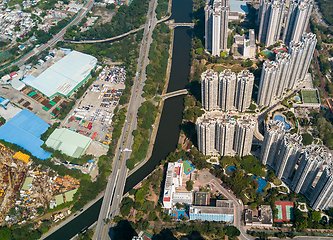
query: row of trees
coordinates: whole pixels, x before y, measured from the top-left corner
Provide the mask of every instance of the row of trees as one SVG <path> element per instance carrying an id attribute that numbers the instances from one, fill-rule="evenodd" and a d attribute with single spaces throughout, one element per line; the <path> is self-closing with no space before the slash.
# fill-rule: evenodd
<path id="1" fill-rule="evenodd" d="M 150 98 L 156 95 L 156 93 L 161 94 L 164 88 L 165 84 L 166 73 L 169 55 L 170 39 L 170 31 L 168 27 L 165 23 L 161 23 L 160 25 L 156 26 L 153 32 L 153 41 L 150 47 L 149 56 L 150 61 L 146 68 L 146 74 L 147 80 L 146 78 L 144 89 L 143 87 L 144 93 L 141 95 L 146 98 Z"/>
<path id="2" fill-rule="evenodd" d="M 117 13 L 112 17 L 112 23 L 107 23 L 96 25 L 89 30 L 84 32 L 79 33 L 75 35 L 76 40 L 89 39 L 104 39 L 116 36 L 134 29 L 138 28 L 145 23 L 146 19 L 146 15 L 148 8 L 148 0 L 141 1 L 139 0 L 133 0 L 130 5 L 121 5 L 118 9 Z"/>
<path id="3" fill-rule="evenodd" d="M 132 153 L 131 158 L 127 160 L 127 166 L 130 170 L 133 169 L 135 164 L 145 158 L 149 144 L 150 133 L 151 133 L 155 119 L 158 113 L 158 109 L 157 108 L 152 101 L 146 101 L 138 108 L 138 120 L 137 129 L 132 132 L 132 134 L 134 137 L 134 142 L 132 148 Z"/>

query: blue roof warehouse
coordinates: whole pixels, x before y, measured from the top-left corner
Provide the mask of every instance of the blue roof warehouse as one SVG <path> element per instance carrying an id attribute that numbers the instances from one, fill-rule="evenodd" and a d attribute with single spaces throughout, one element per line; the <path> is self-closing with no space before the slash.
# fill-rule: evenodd
<path id="1" fill-rule="evenodd" d="M 39 147 L 44 143 L 40 138 L 41 134 L 42 134 L 48 129 L 49 125 L 38 116 L 24 109 L 19 113 L 12 118 L 7 122 L 0 128 L 0 139 L 20 146 L 30 152 L 34 156 L 43 160 L 48 159 L 52 154 L 48 152 Z"/>

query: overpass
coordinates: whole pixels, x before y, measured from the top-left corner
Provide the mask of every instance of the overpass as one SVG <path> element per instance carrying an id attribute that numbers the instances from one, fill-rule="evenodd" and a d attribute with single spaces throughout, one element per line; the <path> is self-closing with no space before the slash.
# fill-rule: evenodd
<path id="1" fill-rule="evenodd" d="M 146 24 L 145 24 L 136 29 L 134 29 L 125 33 L 112 37 L 104 39 L 85 40 L 78 41 L 74 40 L 64 40 L 64 42 L 66 42 L 78 44 L 85 44 L 100 43 L 112 41 L 122 38 L 129 35 L 137 32 L 140 30 L 145 28 Z M 169 16 L 167 16 L 157 21 L 157 25 L 158 24 L 167 20 L 171 17 Z"/>
<path id="2" fill-rule="evenodd" d="M 160 97 L 164 100 L 169 98 L 182 95 L 186 95 L 188 94 L 188 90 L 186 89 L 183 89 L 179 90 L 171 92 L 161 95 L 157 96 Z"/>
<path id="3" fill-rule="evenodd" d="M 193 23 L 165 23 L 170 27 L 188 27 L 193 28 L 195 24 Z"/>

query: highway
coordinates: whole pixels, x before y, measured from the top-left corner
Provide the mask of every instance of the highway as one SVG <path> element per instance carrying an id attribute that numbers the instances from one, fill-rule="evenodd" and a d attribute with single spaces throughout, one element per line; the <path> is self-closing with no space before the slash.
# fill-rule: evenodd
<path id="1" fill-rule="evenodd" d="M 135 78 L 132 92 L 124 125 L 121 136 L 119 140 L 115 155 L 111 174 L 109 178 L 98 220 L 94 236 L 94 240 L 110 239 L 109 230 L 113 225 L 111 222 L 105 225 L 105 219 L 113 219 L 119 212 L 119 206 L 121 202 L 126 180 L 128 170 L 126 166 L 126 160 L 130 157 L 131 153 L 130 149 L 133 143 L 132 131 L 136 128 L 138 108 L 141 106 L 143 89 L 144 82 L 146 78 L 145 69 L 149 62 L 148 56 L 151 43 L 152 43 L 152 33 L 157 23 L 155 9 L 157 5 L 157 0 L 150 0 L 146 24 L 144 28 L 144 32 L 137 68 L 137 75 Z M 128 149 L 130 151 L 125 151 L 124 149 Z"/>
<path id="2" fill-rule="evenodd" d="M 82 9 L 70 23 L 68 24 L 51 39 L 48 42 L 37 48 L 36 48 L 21 59 L 18 61 L 4 68 L 5 69 L 16 65 L 21 66 L 31 57 L 45 50 L 49 47 L 53 47 L 63 36 L 66 32 L 67 28 L 80 22 L 85 16 L 88 10 L 89 11 L 93 7 L 94 1 L 95 0 L 89 0 L 85 6 Z"/>

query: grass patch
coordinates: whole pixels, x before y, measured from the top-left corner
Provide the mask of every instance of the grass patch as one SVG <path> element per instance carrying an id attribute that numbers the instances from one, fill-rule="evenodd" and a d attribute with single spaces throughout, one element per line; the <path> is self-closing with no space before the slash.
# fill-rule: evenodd
<path id="1" fill-rule="evenodd" d="M 302 90 L 302 97 L 303 103 L 319 103 L 319 99 L 318 97 L 317 90 Z"/>

